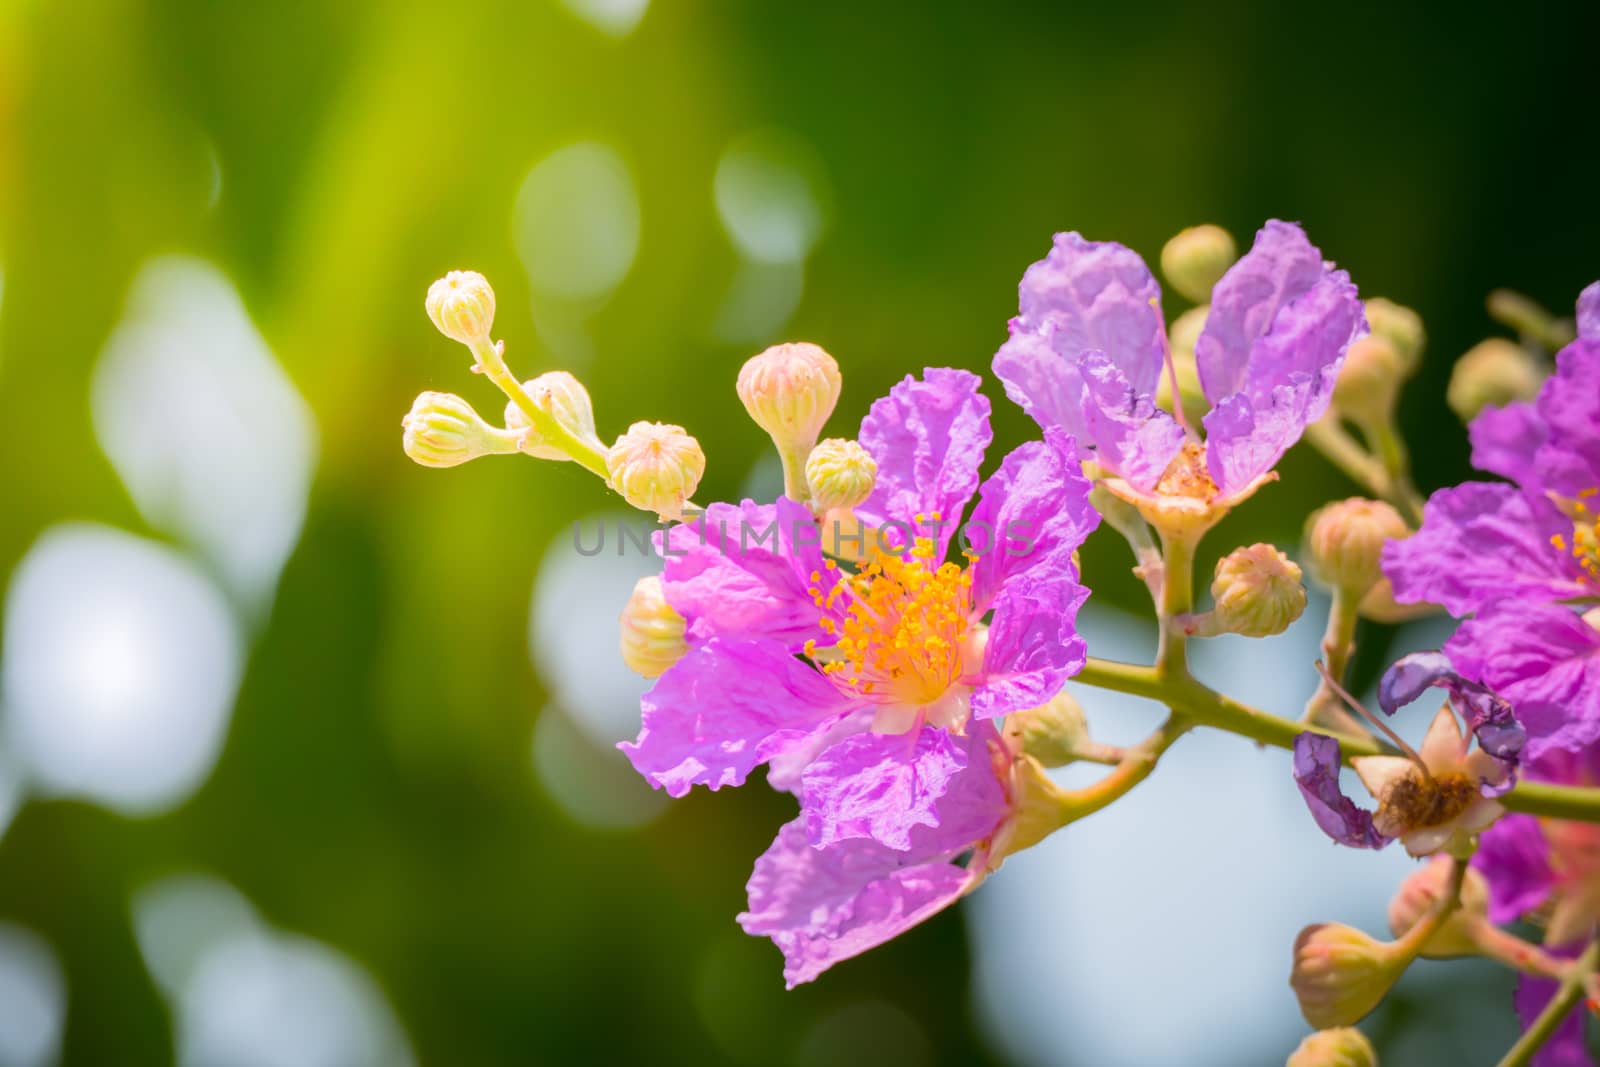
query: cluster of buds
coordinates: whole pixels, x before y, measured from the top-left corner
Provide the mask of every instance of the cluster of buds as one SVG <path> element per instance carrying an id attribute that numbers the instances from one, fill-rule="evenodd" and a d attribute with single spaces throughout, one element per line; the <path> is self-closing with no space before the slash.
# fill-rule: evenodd
<path id="1" fill-rule="evenodd" d="M 573 461 L 607 481 L 631 505 L 669 520 L 681 516 L 705 471 L 705 459 L 697 441 L 679 426 L 637 421 L 608 449 L 597 433 L 592 401 L 582 382 L 566 371 L 554 371 L 520 382 L 504 364 L 504 343 L 491 340 L 497 299 L 486 277 L 473 271 L 452 271 L 431 285 L 424 304 L 430 319 L 443 335 L 468 347 L 474 358 L 474 370 L 490 379 L 507 398 L 503 427 L 490 424 L 463 398 L 449 393 L 423 392 L 403 421 L 405 453 L 422 466 L 453 467 L 485 455 L 521 453 L 544 460 Z"/>
<path id="2" fill-rule="evenodd" d="M 846 520 L 850 509 L 864 501 L 873 489 L 878 468 L 872 457 L 858 443 L 845 439 L 831 439 L 818 445 L 819 437 L 841 394 L 842 378 L 836 361 L 827 351 L 812 343 L 777 344 L 748 359 L 737 378 L 737 393 L 751 419 L 768 434 L 782 462 L 786 495 L 797 502 L 808 503 L 819 517 L 833 510 Z"/>

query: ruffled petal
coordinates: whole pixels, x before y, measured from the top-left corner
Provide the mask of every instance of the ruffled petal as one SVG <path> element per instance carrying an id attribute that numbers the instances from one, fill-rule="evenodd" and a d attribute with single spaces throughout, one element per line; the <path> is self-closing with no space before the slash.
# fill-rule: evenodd
<path id="1" fill-rule="evenodd" d="M 1600 340 L 1600 280 L 1588 285 L 1581 293 L 1577 302 L 1577 327 L 1579 339 Z"/>
<path id="2" fill-rule="evenodd" d="M 753 768 L 809 738 L 813 732 L 848 713 L 850 706 L 835 687 L 819 672 L 793 656 L 781 643 L 719 638 L 692 649 L 657 681 L 642 699 L 642 727 L 636 740 L 618 745 L 648 782 L 676 797 L 684 795 L 696 784 L 714 789 L 742 784 Z"/>
<path id="3" fill-rule="evenodd" d="M 991 438 L 989 401 L 978 392 L 980 379 L 970 372 L 945 368 L 927 368 L 921 380 L 909 376 L 873 404 L 860 429 L 859 440 L 878 464 L 877 482 L 872 494 L 855 512 L 870 525 L 907 524 L 926 537 L 935 535 L 934 515 L 938 515 L 936 544 L 941 557 L 959 522 L 961 512 L 979 484 L 979 468 Z M 889 544 L 904 542 L 906 530 L 891 526 L 882 535 Z"/>
<path id="4" fill-rule="evenodd" d="M 1336 842 L 1352 847 L 1377 849 L 1386 846 L 1392 840 L 1374 827 L 1372 813 L 1362 809 L 1342 793 L 1339 783 L 1341 756 L 1338 740 L 1317 733 L 1303 732 L 1295 737 L 1293 753 L 1294 776 L 1307 805 L 1320 828 Z"/>
<path id="5" fill-rule="evenodd" d="M 1549 863 L 1549 846 L 1535 817 L 1517 813 L 1508 813 L 1481 835 L 1478 849 L 1471 863 L 1485 878 L 1489 891 L 1489 917 L 1496 924 L 1510 923 L 1543 906 L 1556 882 Z"/>
<path id="6" fill-rule="evenodd" d="M 1530 1061 L 1530 1067 L 1593 1067 L 1594 1062 L 1587 1052 L 1585 1024 L 1586 1011 L 1580 1008 L 1568 1013 L 1549 1039 Z M 1530 1027 L 1555 995 L 1560 984 L 1557 980 L 1521 975 L 1518 979 L 1513 1001 L 1524 1030 Z M 1582 952 L 1582 943 L 1571 946 L 1546 946 L 1546 950 L 1559 957 L 1574 958 Z"/>
<path id="7" fill-rule="evenodd" d="M 1309 424 L 1325 412 L 1339 368 L 1349 344 L 1366 329 L 1358 293 L 1345 272 L 1331 269 L 1297 225 L 1272 219 L 1258 234 L 1254 245 L 1217 284 L 1204 329 L 1196 344 L 1196 360 L 1203 391 L 1214 407 L 1205 419 L 1208 469 L 1222 497 L 1236 493 L 1270 470 Z"/>
<path id="8" fill-rule="evenodd" d="M 1395 599 L 1403 603 L 1438 602 L 1455 615 L 1464 615 L 1505 597 L 1547 602 L 1579 595 L 1586 589 L 1576 561 L 1550 544 L 1553 535 L 1571 536 L 1571 522 L 1545 499 L 1499 483 L 1471 482 L 1435 492 L 1426 504 L 1422 529 L 1407 539 L 1387 543 L 1383 553 L 1383 568 L 1393 585 Z"/>
<path id="9" fill-rule="evenodd" d="M 1547 430 L 1532 403 L 1519 401 L 1500 407 L 1485 407 L 1468 426 L 1472 464 L 1479 469 L 1502 476 L 1522 485 L 1537 487 L 1536 455 L 1548 438 Z"/>
<path id="10" fill-rule="evenodd" d="M 750 908 L 737 919 L 747 934 L 769 937 L 785 956 L 784 977 L 789 988 L 814 979 L 829 967 L 884 943 L 949 906 L 982 878 L 982 871 L 969 871 L 944 859 L 908 863 L 906 855 L 869 840 L 842 841 L 821 850 L 812 846 L 799 818 L 785 825 L 767 852 L 758 860 L 747 888 Z"/>
<path id="11" fill-rule="evenodd" d="M 855 735 L 867 732 L 871 728 L 875 710 L 870 704 L 860 704 L 840 717 L 826 721 L 804 737 L 776 753 L 768 760 L 767 783 L 775 789 L 799 795 L 802 789 L 802 777 L 806 767 L 823 751 Z"/>
<path id="12" fill-rule="evenodd" d="M 1536 454 L 1535 461 L 1544 486 L 1570 499 L 1600 488 L 1600 384 L 1600 338 L 1575 341 L 1557 354 L 1555 373 L 1544 385 L 1536 402 L 1537 410 L 1548 431 L 1548 439 Z"/>
<path id="13" fill-rule="evenodd" d="M 717 637 L 768 638 L 798 651 L 807 639 L 821 637 L 818 624 L 822 614 L 809 595 L 810 576 L 824 566 L 817 527 L 807 508 L 781 497 L 773 505 L 761 505 L 748 500 L 739 505 L 711 504 L 702 516 L 656 535 L 658 549 L 665 558 L 661 581 L 668 602 L 687 621 L 686 636 L 691 643 L 703 643 Z"/>
<path id="14" fill-rule="evenodd" d="M 1383 675 L 1378 685 L 1378 700 L 1385 713 L 1393 715 L 1397 709 L 1415 700 L 1427 689 L 1435 687 L 1444 689 L 1476 738 L 1480 749 L 1498 761 L 1505 774 L 1495 782 L 1485 780 L 1481 787 L 1487 796 L 1501 796 L 1514 785 L 1517 766 L 1527 739 L 1526 731 L 1513 712 L 1512 705 L 1487 687 L 1460 674 L 1441 651 L 1427 651 L 1408 655 L 1395 662 Z"/>
<path id="15" fill-rule="evenodd" d="M 1016 326 L 1017 332 L 1033 332 L 1049 324 L 1053 334 L 1052 347 L 1071 363 L 1087 350 L 1105 352 L 1121 370 L 1130 387 L 1141 396 L 1154 394 L 1163 369 L 1163 326 L 1159 285 L 1142 259 L 1128 247 L 1112 242 L 1090 242 L 1076 233 L 1056 234 L 1050 255 L 1028 268 L 1020 285 L 1020 316 Z"/>
<path id="16" fill-rule="evenodd" d="M 973 609 L 979 616 L 988 610 L 1008 581 L 1026 574 L 1060 574 L 1070 571 L 1072 556 L 1099 523 L 1099 515 L 1088 502 L 1091 485 L 1083 475 L 1073 439 L 1058 428 L 1045 430 L 1044 441 L 1025 444 L 1012 451 L 980 489 L 978 501 L 964 527 L 965 545 L 979 557 L 971 564 Z"/>
<path id="17" fill-rule="evenodd" d="M 1463 675 L 1486 685 L 1509 701 L 1528 733 L 1527 758 L 1535 759 L 1555 749 L 1579 750 L 1600 740 L 1600 632 L 1567 607 L 1503 601 L 1464 622 L 1443 650 Z"/>
<path id="18" fill-rule="evenodd" d="M 968 751 L 953 735 L 938 727 L 922 727 L 909 734 L 861 733 L 831 747 L 816 757 L 802 773 L 802 809 L 806 830 L 813 845 L 820 848 L 842 840 L 870 838 L 890 848 L 903 851 L 910 847 L 913 828 L 939 826 L 938 803 L 968 763 Z"/>
<path id="19" fill-rule="evenodd" d="M 971 695 L 971 710 L 976 719 L 990 719 L 1015 711 L 1037 707 L 1052 698 L 1085 664 L 1086 644 L 1075 628 L 1076 613 L 1090 593 L 1078 580 L 1076 567 L 1068 560 L 1065 570 L 1050 574 L 1027 574 L 1014 577 L 1001 589 L 987 636 L 982 678 Z"/>

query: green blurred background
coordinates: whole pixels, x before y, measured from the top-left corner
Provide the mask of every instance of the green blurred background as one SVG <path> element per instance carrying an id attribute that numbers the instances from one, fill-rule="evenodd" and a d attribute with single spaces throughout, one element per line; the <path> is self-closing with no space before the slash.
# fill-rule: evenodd
<path id="1" fill-rule="evenodd" d="M 249 926 L 284 959 L 320 959 L 391 1011 L 416 1062 L 989 1063 L 1009 1054 L 974 1021 L 965 919 L 959 910 L 793 994 L 782 991 L 777 951 L 734 926 L 749 868 L 791 807 L 761 786 L 657 807 L 606 748 L 637 710 L 608 683 L 555 685 L 565 613 L 605 622 L 627 591 L 570 577 L 528 646 L 534 578 L 575 519 L 616 505 L 576 466 L 487 459 L 449 473 L 416 468 L 400 453 L 398 421 L 419 389 L 458 391 L 494 413 L 501 405 L 422 314 L 427 283 L 451 267 L 483 270 L 496 284 L 508 359 L 524 376 L 566 366 L 589 384 L 604 437 L 643 417 L 687 425 L 711 457 L 702 499 L 726 499 L 769 481 L 760 433 L 741 416 L 731 384 L 742 360 L 779 339 L 815 340 L 840 358 L 847 386 L 831 431 L 848 434 L 873 397 L 927 363 L 986 369 L 1015 307 L 1016 280 L 1062 228 L 1128 243 L 1151 258 L 1179 227 L 1215 220 L 1245 241 L 1265 217 L 1297 218 L 1364 291 L 1417 307 L 1430 329 L 1430 359 L 1404 400 L 1419 482 L 1427 489 L 1466 475 L 1465 436 L 1442 402 L 1451 359 L 1490 331 L 1483 294 L 1509 284 L 1564 312 L 1600 268 L 1594 45 L 1600 26 L 1595 4 L 1420 6 L 745 3 L 698 0 L 265 3 L 0 1 L 0 395 L 6 413 L 0 501 L 0 575 L 12 575 L 4 646 L 10 775 L 21 805 L 0 843 L 0 917 L 33 953 L 47 944 L 66 1006 L 61 1063 L 196 1063 L 400 1062 L 392 1038 L 234 1057 L 205 1021 L 205 922 Z M 63 669 L 112 711 L 138 665 L 108 668 L 97 640 L 67 641 L 57 676 L 18 663 L 33 617 L 17 605 L 20 565 L 47 531 L 85 520 L 123 532 L 71 530 L 55 574 L 75 598 L 57 628 L 70 636 L 104 615 L 92 563 L 133 534 L 181 552 L 156 557 L 226 609 L 217 757 L 194 755 L 191 780 L 118 800 L 44 768 L 18 707 L 42 716 Z M 1293 545 L 1306 510 L 1351 486 L 1302 449 L 1285 462 L 1283 483 L 1231 518 L 1213 549 L 1250 537 Z M 263 1034 L 302 1025 L 274 1009 L 325 978 L 213 959 Z M 1098 598 L 1138 607 L 1122 548 L 1098 536 L 1086 554 Z M 176 759 L 164 734 L 133 721 L 94 774 L 149 740 L 147 760 Z M 998 446 L 1034 433 L 992 381 Z M 7 1045 L 0 1005 L 0 1056 L 28 1063 L 26 1040 Z M 1240 951 L 1286 958 L 1287 946 L 1242 938 Z M 1127 990 L 1128 1026 L 1150 1025 L 1136 988 Z M 613 647 L 571 627 L 602 662 Z"/>

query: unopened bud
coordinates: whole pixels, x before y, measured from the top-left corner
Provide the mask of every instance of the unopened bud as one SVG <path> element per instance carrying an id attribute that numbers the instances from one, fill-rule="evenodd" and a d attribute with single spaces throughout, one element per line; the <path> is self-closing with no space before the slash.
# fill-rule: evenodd
<path id="1" fill-rule="evenodd" d="M 836 508 L 851 509 L 864 502 L 871 494 L 876 483 L 877 464 L 868 451 L 853 439 L 831 438 L 818 443 L 806 460 L 805 475 L 813 509 L 820 511 L 828 511 Z"/>
<path id="2" fill-rule="evenodd" d="M 485 276 L 473 271 L 451 271 L 431 285 L 426 298 L 426 309 L 433 323 L 444 335 L 468 346 L 489 342 L 495 313 L 495 295 Z"/>
<path id="3" fill-rule="evenodd" d="M 1393 625 L 1422 618 L 1441 610 L 1438 606 L 1427 602 L 1401 604 L 1395 598 L 1391 580 L 1386 575 L 1376 583 L 1360 601 L 1358 610 L 1361 617 L 1385 624 Z"/>
<path id="4" fill-rule="evenodd" d="M 1351 498 L 1321 507 L 1309 517 L 1306 529 L 1306 551 L 1313 575 L 1329 588 L 1345 591 L 1359 598 L 1368 592 L 1381 578 L 1380 559 L 1383 546 L 1388 540 L 1406 537 L 1408 530 L 1399 513 L 1387 503 L 1360 498 Z"/>
<path id="5" fill-rule="evenodd" d="M 466 400 L 454 394 L 430 391 L 417 396 L 409 413 L 402 418 L 404 451 L 413 461 L 425 466 L 440 468 L 452 467 L 487 454 L 515 451 L 515 445 L 500 440 L 495 429 L 486 423 Z"/>
<path id="6" fill-rule="evenodd" d="M 1230 233 L 1215 225 L 1206 224 L 1185 229 L 1168 241 L 1162 250 L 1160 260 L 1163 273 L 1171 286 L 1189 300 L 1198 304 L 1208 302 L 1213 288 L 1237 258 L 1237 247 Z"/>
<path id="7" fill-rule="evenodd" d="M 1333 394 L 1333 404 L 1341 414 L 1359 424 L 1369 426 L 1383 425 L 1392 419 L 1401 384 L 1407 372 L 1405 361 L 1394 343 L 1386 337 L 1370 333 L 1351 344 L 1337 377 Z"/>
<path id="8" fill-rule="evenodd" d="M 523 383 L 523 389 L 541 409 L 551 414 L 555 420 L 581 441 L 601 454 L 606 447 L 597 435 L 591 398 L 584 387 L 570 372 L 552 371 Z M 566 451 L 544 442 L 528 416 L 519 405 L 512 401 L 507 403 L 505 414 L 507 428 L 522 433 L 521 449 L 528 454 L 542 459 L 567 460 L 572 458 Z"/>
<path id="9" fill-rule="evenodd" d="M 1215 605 L 1211 613 L 1210 633 L 1232 633 L 1250 637 L 1265 637 L 1283 633 L 1304 611 L 1306 598 L 1301 569 L 1281 551 L 1269 544 L 1256 544 L 1233 550 L 1218 562 L 1211 590 Z"/>
<path id="10" fill-rule="evenodd" d="M 994 837 L 988 864 L 988 870 L 995 870 L 1005 858 L 1040 842 L 1073 819 L 1063 791 L 1049 778 L 1038 760 L 1026 754 L 1008 758 L 1002 745 L 995 744 L 991 757 L 997 772 L 1010 783 L 1011 813 Z"/>
<path id="11" fill-rule="evenodd" d="M 1446 394 L 1447 405 L 1463 422 L 1471 421 L 1484 408 L 1530 399 L 1537 395 L 1547 372 L 1535 356 L 1522 346 L 1506 339 L 1494 338 L 1479 343 L 1462 356 L 1453 367 Z"/>
<path id="12" fill-rule="evenodd" d="M 841 376 L 835 359 L 816 344 L 788 343 L 770 347 L 747 361 L 738 375 L 737 392 L 751 418 L 770 435 L 780 452 L 803 457 L 816 442 L 822 428 L 833 411 L 841 392 Z"/>
<path id="13" fill-rule="evenodd" d="M 1318 1031 L 1307 1036 L 1286 1061 L 1285 1067 L 1380 1067 L 1376 1051 L 1369 1039 L 1360 1031 L 1351 1027 L 1339 1027 Z"/>
<path id="14" fill-rule="evenodd" d="M 705 457 L 697 441 L 680 426 L 641 421 L 633 423 L 607 453 L 606 463 L 610 484 L 634 507 L 657 513 L 665 520 L 680 517 L 684 506 L 697 487 L 705 469 Z"/>
<path id="15" fill-rule="evenodd" d="M 1414 310 L 1380 297 L 1366 300 L 1364 307 L 1371 335 L 1389 340 L 1401 358 L 1404 376 L 1409 377 L 1418 369 L 1426 341 L 1425 331 L 1421 318 Z"/>
<path id="16" fill-rule="evenodd" d="M 1474 928 L 1486 919 L 1488 892 L 1484 877 L 1475 869 L 1469 868 L 1462 884 L 1458 905 L 1424 944 L 1420 954 L 1428 958 L 1447 958 L 1474 955 L 1479 951 Z M 1402 937 L 1435 909 L 1447 890 L 1454 859 L 1440 855 L 1418 867 L 1401 884 L 1387 909 L 1391 932 L 1397 937 Z"/>
<path id="17" fill-rule="evenodd" d="M 622 659 L 627 667 L 646 678 L 657 678 L 681 659 L 688 649 L 685 639 L 685 620 L 668 603 L 659 576 L 651 575 L 639 579 L 620 617 L 620 644 Z"/>
<path id="18" fill-rule="evenodd" d="M 1403 972 L 1411 958 L 1392 943 L 1381 942 L 1356 929 L 1343 924 L 1327 923 L 1306 927 L 1296 939 L 1290 983 L 1305 1019 L 1316 1029 L 1351 1026 L 1373 1010 Z"/>
<path id="19" fill-rule="evenodd" d="M 1005 734 L 1015 748 L 1036 759 L 1045 767 L 1059 767 L 1074 761 L 1089 739 L 1084 713 L 1076 699 L 1064 690 L 1044 704 L 1032 709 L 1008 714 L 1005 719 Z"/>

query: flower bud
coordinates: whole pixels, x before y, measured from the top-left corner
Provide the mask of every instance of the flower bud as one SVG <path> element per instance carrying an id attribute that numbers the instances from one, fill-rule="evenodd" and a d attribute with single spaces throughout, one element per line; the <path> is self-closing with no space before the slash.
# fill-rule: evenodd
<path id="1" fill-rule="evenodd" d="M 446 336 L 468 346 L 488 342 L 495 314 L 495 293 L 484 276 L 474 271 L 451 271 L 430 286 L 425 305 L 430 318 L 438 330 Z"/>
<path id="2" fill-rule="evenodd" d="M 871 495 L 876 480 L 877 464 L 867 450 L 854 440 L 834 438 L 819 442 L 806 460 L 805 474 L 813 508 L 822 513 L 836 508 L 851 509 L 862 503 Z"/>
<path id="3" fill-rule="evenodd" d="M 737 392 L 751 418 L 770 435 L 780 452 L 803 457 L 815 444 L 823 426 L 832 413 L 841 392 L 841 376 L 834 358 L 817 345 L 806 343 L 788 343 L 770 347 L 745 363 L 738 376 Z"/>
<path id="4" fill-rule="evenodd" d="M 1016 749 L 1036 759 L 1045 767 L 1059 767 L 1074 761 L 1088 739 L 1088 733 L 1082 708 L 1072 695 L 1064 690 L 1044 704 L 1032 709 L 1008 714 L 1005 719 L 1005 734 Z"/>
<path id="5" fill-rule="evenodd" d="M 1426 335 L 1421 318 L 1414 310 L 1382 298 L 1374 298 L 1366 300 L 1364 307 L 1371 334 L 1389 341 L 1401 358 L 1404 376 L 1408 377 L 1415 372 L 1420 362 L 1426 340 Z"/>
<path id="6" fill-rule="evenodd" d="M 490 453 L 515 451 L 514 446 L 497 440 L 496 430 L 485 422 L 465 399 L 453 394 L 427 391 L 417 397 L 409 413 L 402 418 L 404 452 L 420 465 L 439 468 L 452 467 Z"/>
<path id="7" fill-rule="evenodd" d="M 1002 745 L 993 742 L 991 757 L 1001 778 L 1009 780 L 1012 812 L 994 836 L 988 863 L 989 871 L 996 870 L 1005 858 L 1040 842 L 1073 819 L 1073 815 L 1067 806 L 1065 793 L 1045 773 L 1039 761 L 1026 754 L 1008 758 Z"/>
<path id="8" fill-rule="evenodd" d="M 1428 958 L 1450 958 L 1477 954 L 1478 947 L 1473 928 L 1485 920 L 1488 892 L 1484 877 L 1475 869 L 1469 868 L 1462 885 L 1458 906 L 1424 944 L 1420 954 Z M 1402 937 L 1433 910 L 1446 891 L 1454 860 L 1441 854 L 1418 867 L 1402 882 L 1388 908 L 1388 918 L 1391 931 L 1397 938 Z"/>
<path id="9" fill-rule="evenodd" d="M 1307 926 L 1296 939 L 1290 983 L 1305 1019 L 1316 1029 L 1352 1026 L 1376 1007 L 1409 963 L 1409 955 L 1398 950 L 1394 944 L 1381 942 L 1356 929 L 1336 922 Z"/>
<path id="10" fill-rule="evenodd" d="M 1286 1061 L 1285 1067 L 1379 1067 L 1376 1051 L 1368 1038 L 1360 1031 L 1351 1027 L 1339 1027 L 1318 1031 L 1307 1036 Z"/>
<path id="11" fill-rule="evenodd" d="M 1516 401 L 1531 399 L 1538 393 L 1547 371 L 1527 349 L 1509 340 L 1494 338 L 1479 343 L 1462 356 L 1453 367 L 1446 394 L 1447 405 L 1463 422 L 1471 421 L 1485 406 L 1501 406 Z"/>
<path id="12" fill-rule="evenodd" d="M 1571 320 L 1557 317 L 1529 297 L 1508 289 L 1498 289 L 1489 294 L 1486 304 L 1489 315 L 1498 322 L 1515 330 L 1526 340 L 1530 340 L 1550 351 L 1558 350 L 1572 341 L 1575 335 L 1574 324 Z"/>
<path id="13" fill-rule="evenodd" d="M 680 426 L 641 421 L 633 423 L 607 453 L 606 462 L 610 485 L 635 507 L 656 513 L 664 519 L 676 519 L 697 487 L 705 468 L 705 457 L 697 441 Z"/>
<path id="14" fill-rule="evenodd" d="M 1303 612 L 1307 600 L 1300 568 L 1282 552 L 1267 543 L 1235 549 L 1218 562 L 1211 590 L 1215 605 L 1212 615 L 1216 632 L 1241 634 L 1250 637 L 1266 637 L 1284 632 Z"/>
<path id="15" fill-rule="evenodd" d="M 1333 394 L 1333 404 L 1341 414 L 1359 424 L 1370 426 L 1381 425 L 1391 420 L 1401 384 L 1407 372 L 1405 361 L 1395 344 L 1387 338 L 1376 334 L 1370 334 L 1351 343 L 1337 377 Z"/>
<path id="16" fill-rule="evenodd" d="M 1309 517 L 1306 529 L 1306 550 L 1313 575 L 1329 588 L 1346 591 L 1360 598 L 1381 579 L 1380 559 L 1382 547 L 1388 540 L 1406 537 L 1408 530 L 1398 512 L 1390 504 L 1361 498 L 1351 498 L 1321 507 Z"/>
<path id="17" fill-rule="evenodd" d="M 551 371 L 523 383 L 523 388 L 536 404 L 581 441 L 590 446 L 598 453 L 605 452 L 605 446 L 597 435 L 591 399 L 583 385 L 571 374 L 564 371 Z M 545 443 L 528 416 L 513 400 L 506 404 L 505 419 L 507 428 L 522 433 L 521 449 L 528 454 L 542 459 L 567 460 L 573 458 L 561 449 Z"/>
<path id="18" fill-rule="evenodd" d="M 1162 250 L 1160 260 L 1163 273 L 1171 286 L 1188 299 L 1196 304 L 1209 302 L 1213 288 L 1237 258 L 1237 247 L 1230 233 L 1215 225 L 1206 224 L 1185 229 L 1168 241 Z"/>
<path id="19" fill-rule="evenodd" d="M 1199 306 L 1185 311 L 1174 320 L 1168 331 L 1170 352 L 1185 415 L 1193 422 L 1198 423 L 1210 408 L 1200 383 L 1195 355 L 1195 346 L 1206 321 L 1209 306 Z M 1162 373 L 1157 384 L 1157 404 L 1165 410 L 1173 411 L 1171 376 Z"/>
<path id="20" fill-rule="evenodd" d="M 657 678 L 682 658 L 688 649 L 685 639 L 685 620 L 668 603 L 659 576 L 651 575 L 639 579 L 620 617 L 620 645 L 622 658 L 627 667 L 646 678 Z"/>

